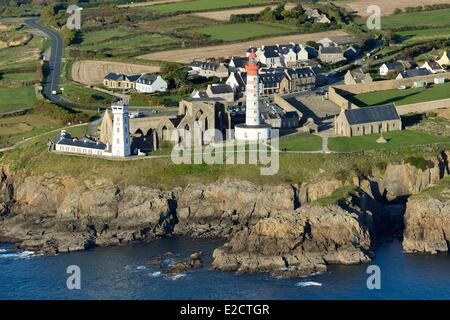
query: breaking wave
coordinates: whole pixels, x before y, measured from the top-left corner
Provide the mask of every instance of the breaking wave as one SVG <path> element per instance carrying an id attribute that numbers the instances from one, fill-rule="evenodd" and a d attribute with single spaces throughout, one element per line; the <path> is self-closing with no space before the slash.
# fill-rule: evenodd
<path id="1" fill-rule="evenodd" d="M 308 281 L 301 281 L 303 282 L 299 282 L 295 285 L 300 287 L 317 286 L 322 286 L 322 284 L 318 282 Z"/>

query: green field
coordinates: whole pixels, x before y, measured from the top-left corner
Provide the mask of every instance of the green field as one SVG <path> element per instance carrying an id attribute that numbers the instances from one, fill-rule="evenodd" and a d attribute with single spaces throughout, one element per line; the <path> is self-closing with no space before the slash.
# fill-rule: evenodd
<path id="1" fill-rule="evenodd" d="M 4 113 L 33 107 L 36 101 L 35 91 L 34 86 L 26 86 L 28 87 L 12 88 L 6 88 L 0 87 L 0 113 Z"/>
<path id="2" fill-rule="evenodd" d="M 280 150 L 286 149 L 286 151 L 316 151 L 321 150 L 322 146 L 322 140 L 319 136 L 313 135 L 307 135 L 301 134 L 303 135 L 297 135 L 284 138 L 280 139 L 280 147 L 279 145 Z"/>
<path id="3" fill-rule="evenodd" d="M 95 108 L 97 107 L 109 105 L 114 99 L 114 97 L 102 92 L 92 89 L 86 87 L 82 85 L 72 82 L 66 82 L 60 86 L 64 88 L 62 95 L 68 99 L 76 103 L 79 103 L 83 105 L 90 106 Z"/>
<path id="4" fill-rule="evenodd" d="M 187 1 L 172 3 L 156 5 L 149 6 L 144 8 L 152 10 L 157 11 L 164 13 L 185 12 L 203 11 L 219 9 L 223 9 L 237 7 L 241 7 L 253 5 L 261 5 L 273 2 L 269 0 L 229 0 L 225 1 L 219 0 L 195 0 L 191 1 Z"/>
<path id="5" fill-rule="evenodd" d="M 199 28 L 188 30 L 192 33 L 195 32 L 204 34 L 214 39 L 226 41 L 235 41 L 266 36 L 269 36 L 285 34 L 292 32 L 292 29 L 285 27 L 281 25 L 271 25 L 259 23 L 253 23 L 249 22 L 247 23 L 221 24 L 207 27 L 203 28 Z"/>
<path id="6" fill-rule="evenodd" d="M 450 9 L 442 9 L 440 10 L 427 11 L 419 12 L 403 13 L 394 15 L 387 16 L 383 16 L 381 23 L 381 27 L 384 29 L 391 29 L 403 27 L 431 26 L 450 26 L 449 16 L 450 18 Z"/>
<path id="7" fill-rule="evenodd" d="M 450 37 L 450 26 L 445 28 L 435 28 L 418 30 L 414 30 L 404 31 L 396 33 L 398 35 L 403 39 L 405 39 L 404 43 L 412 43 L 427 40 L 446 38 Z"/>
<path id="8" fill-rule="evenodd" d="M 379 144 L 375 141 L 381 136 L 379 134 L 375 134 L 353 137 L 335 137 L 329 139 L 329 148 L 331 151 L 342 152 L 353 152 L 365 150 L 373 150 L 390 149 L 394 150 L 403 147 L 407 146 L 428 144 L 444 142 L 450 142 L 450 137 L 439 136 L 423 132 L 408 130 L 404 130 L 402 131 L 394 131 L 383 133 L 384 138 L 389 142 L 385 144 Z"/>
<path id="9" fill-rule="evenodd" d="M 433 85 L 428 88 L 411 88 L 402 90 L 398 89 L 385 90 L 381 91 L 362 93 L 347 98 L 352 102 L 361 107 L 393 103 L 396 105 L 402 105 L 450 98 L 450 82 L 446 82 L 445 84 Z"/>

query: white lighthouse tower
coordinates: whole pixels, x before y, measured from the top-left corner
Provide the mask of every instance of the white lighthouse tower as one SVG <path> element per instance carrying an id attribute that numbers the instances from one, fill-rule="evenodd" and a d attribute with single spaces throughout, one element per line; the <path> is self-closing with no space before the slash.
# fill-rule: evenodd
<path id="1" fill-rule="evenodd" d="M 245 124 L 239 124 L 235 126 L 235 136 L 236 140 L 253 141 L 270 140 L 270 126 L 266 124 L 262 123 L 259 108 L 259 99 L 260 93 L 258 72 L 259 68 L 256 59 L 256 55 L 253 49 L 250 54 L 248 63 L 246 65 L 247 78 L 246 89 L 246 120 Z"/>
<path id="2" fill-rule="evenodd" d="M 112 156 L 117 157 L 126 157 L 131 155 L 130 147 L 129 120 L 128 104 L 125 101 L 120 101 L 112 104 L 113 124 L 112 154 Z"/>

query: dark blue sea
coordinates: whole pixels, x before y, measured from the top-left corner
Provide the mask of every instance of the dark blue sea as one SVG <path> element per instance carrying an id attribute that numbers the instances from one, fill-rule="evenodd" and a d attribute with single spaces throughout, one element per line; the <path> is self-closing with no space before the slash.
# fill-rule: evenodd
<path id="1" fill-rule="evenodd" d="M 395 241 L 382 244 L 377 248 L 377 255 L 372 264 L 378 265 L 381 270 L 381 290 L 368 290 L 366 283 L 369 274 L 365 273 L 368 265 L 330 266 L 327 272 L 299 278 L 279 278 L 264 274 L 240 274 L 231 272 L 209 271 L 207 267 L 211 261 L 213 249 L 222 244 L 224 240 L 194 240 L 187 238 L 171 238 L 119 247 L 97 248 L 87 251 L 47 257 L 15 250 L 11 244 L 0 244 L 0 299 L 301 299 L 450 299 L 450 254 L 427 255 L 423 254 L 416 255 L 402 253 L 401 242 Z M 192 252 L 200 250 L 204 252 L 205 267 L 173 276 L 161 274 L 159 268 L 151 263 L 152 258 L 169 251 L 180 257 L 188 257 Z M 68 290 L 66 282 L 69 275 L 66 271 L 69 265 L 78 265 L 81 271 L 81 290 Z"/>

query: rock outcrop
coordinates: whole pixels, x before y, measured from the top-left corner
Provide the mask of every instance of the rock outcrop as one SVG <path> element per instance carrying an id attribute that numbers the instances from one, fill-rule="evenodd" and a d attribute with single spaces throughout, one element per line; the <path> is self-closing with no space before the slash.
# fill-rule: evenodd
<path id="1" fill-rule="evenodd" d="M 450 201 L 443 201 L 429 197 L 412 198 L 408 203 L 404 219 L 405 226 L 403 244 L 403 249 L 407 252 L 422 252 L 433 253 L 449 251 L 450 245 Z"/>
<path id="2" fill-rule="evenodd" d="M 244 272 L 268 272 L 285 275 L 299 275 L 326 270 L 326 265 L 335 263 L 346 264 L 352 264 L 370 261 L 372 244 L 371 239 L 371 232 L 373 228 L 371 214 L 350 206 L 346 210 L 336 205 L 326 207 L 314 206 L 306 206 L 293 211 L 278 212 L 270 217 L 261 220 L 256 224 L 237 233 L 223 246 L 215 250 L 213 254 L 214 259 L 213 267 L 217 269 Z"/>

